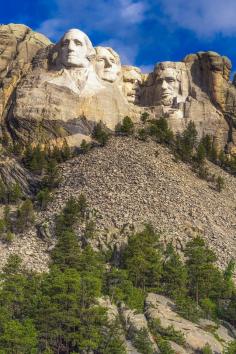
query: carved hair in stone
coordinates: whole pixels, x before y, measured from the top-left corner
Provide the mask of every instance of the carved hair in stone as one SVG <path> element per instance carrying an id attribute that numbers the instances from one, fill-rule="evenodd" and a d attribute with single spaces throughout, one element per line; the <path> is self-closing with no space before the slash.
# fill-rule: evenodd
<path id="1" fill-rule="evenodd" d="M 54 49 L 57 53 L 56 63 L 57 67 L 74 68 L 88 68 L 92 60 L 95 56 L 95 51 L 90 40 L 86 34 L 78 29 L 69 29 L 63 36 Z"/>
<path id="2" fill-rule="evenodd" d="M 124 94 L 126 97 L 129 103 L 134 103 L 138 104 L 140 100 L 141 91 L 141 87 L 140 86 L 142 82 L 142 76 L 141 71 L 139 68 L 132 66 L 122 66 L 123 83 L 123 87 L 122 87 Z"/>
<path id="3" fill-rule="evenodd" d="M 100 79 L 111 83 L 115 82 L 119 79 L 121 72 L 121 64 L 119 55 L 111 48 L 109 47 L 103 47 L 99 46 L 95 48 L 96 53 L 95 66 L 95 68 L 96 72 Z"/>
<path id="4" fill-rule="evenodd" d="M 185 63 L 179 62 L 163 62 L 156 65 L 154 72 L 155 79 L 154 86 L 154 105 L 162 105 L 171 107 L 176 106 L 180 102 L 184 102 L 188 94 L 188 80 L 187 76 Z"/>

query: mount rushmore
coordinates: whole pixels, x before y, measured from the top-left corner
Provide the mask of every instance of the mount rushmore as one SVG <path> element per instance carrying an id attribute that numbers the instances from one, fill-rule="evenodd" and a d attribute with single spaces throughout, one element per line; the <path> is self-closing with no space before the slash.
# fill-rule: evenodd
<path id="1" fill-rule="evenodd" d="M 125 116 L 129 116 L 133 121 L 138 123 L 143 112 L 147 112 L 151 118 L 166 117 L 173 132 L 182 132 L 190 121 L 194 121 L 199 135 L 209 134 L 213 137 L 216 147 L 236 154 L 236 80 L 230 81 L 231 63 L 228 58 L 211 51 L 187 55 L 181 62 L 161 62 L 161 53 L 157 53 L 157 62 L 152 73 L 144 74 L 138 67 L 122 65 L 119 54 L 109 47 L 94 47 L 87 35 L 79 29 L 69 29 L 56 44 L 52 44 L 49 39 L 23 25 L 0 25 L 0 99 L 1 135 L 25 145 L 29 143 L 43 143 L 59 144 L 66 139 L 70 146 L 79 146 L 83 139 L 90 140 L 94 125 L 100 121 L 112 132 Z"/>

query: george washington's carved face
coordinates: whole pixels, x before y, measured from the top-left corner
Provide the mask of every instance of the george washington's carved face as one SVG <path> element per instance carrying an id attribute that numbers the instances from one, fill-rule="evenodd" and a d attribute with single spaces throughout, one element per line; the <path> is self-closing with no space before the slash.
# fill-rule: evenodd
<path id="1" fill-rule="evenodd" d="M 60 62 L 66 67 L 87 67 L 90 65 L 89 56 L 93 49 L 92 45 L 90 41 L 86 35 L 81 31 L 76 29 L 72 29 L 65 33 L 61 40 L 59 44 L 60 46 L 60 53 L 59 51 L 60 58 Z"/>
<path id="2" fill-rule="evenodd" d="M 114 52 L 111 48 L 101 47 L 97 47 L 96 49 L 95 47 L 96 53 L 96 58 L 95 69 L 96 71 L 98 76 L 103 80 L 110 82 L 115 82 L 118 78 L 120 74 L 121 70 L 120 60 L 118 54 Z"/>

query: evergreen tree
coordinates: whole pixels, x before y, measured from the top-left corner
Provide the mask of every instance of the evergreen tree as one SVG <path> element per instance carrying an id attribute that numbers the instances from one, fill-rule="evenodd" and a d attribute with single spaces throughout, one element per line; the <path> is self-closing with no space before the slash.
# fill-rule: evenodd
<path id="1" fill-rule="evenodd" d="M 166 248 L 164 255 L 165 256 L 163 264 L 163 270 L 162 277 L 161 281 L 163 290 L 166 295 L 172 297 L 181 296 L 185 296 L 187 293 L 187 272 L 186 268 L 181 260 L 179 255 L 175 251 L 173 246 L 170 242 Z"/>
<path id="2" fill-rule="evenodd" d="M 17 219 L 16 224 L 17 230 L 21 232 L 25 230 L 26 228 L 31 226 L 34 223 L 35 219 L 34 211 L 32 202 L 30 199 L 26 199 L 18 209 L 17 212 Z"/>
<path id="3" fill-rule="evenodd" d="M 130 117 L 129 116 L 125 116 L 123 120 L 121 125 L 119 125 L 118 130 L 123 133 L 127 135 L 132 135 L 134 131 L 134 124 Z"/>
<path id="4" fill-rule="evenodd" d="M 205 244 L 204 240 L 199 236 L 194 239 L 188 242 L 185 249 L 184 254 L 187 259 L 186 263 L 188 272 L 189 282 L 189 287 L 190 293 L 198 305 L 200 300 L 207 298 L 214 300 L 218 299 L 221 296 L 223 284 L 223 277 L 219 270 L 215 267 L 216 257 L 213 251 L 208 248 Z"/>
<path id="5" fill-rule="evenodd" d="M 141 289 L 158 290 L 162 271 L 161 256 L 159 240 L 159 235 L 155 233 L 154 229 L 150 225 L 146 225 L 144 231 L 133 235 L 129 238 L 127 246 L 125 250 L 123 259 L 125 268 L 127 269 L 129 276 L 133 283 L 135 287 L 140 287 Z"/>
<path id="6" fill-rule="evenodd" d="M 36 199 L 41 210 L 45 210 L 48 204 L 51 200 L 52 199 L 51 194 L 48 188 L 44 188 L 37 193 L 36 198 Z"/>
<path id="7" fill-rule="evenodd" d="M 93 136 L 93 138 L 97 140 L 101 145 L 101 146 L 105 146 L 107 143 L 109 139 L 110 135 L 104 128 L 102 122 L 100 121 L 94 128 L 92 136 Z"/>
<path id="8" fill-rule="evenodd" d="M 53 264 L 59 266 L 57 267 L 61 270 L 65 270 L 67 268 L 71 268 L 78 269 L 79 267 L 81 253 L 77 238 L 74 232 L 69 230 L 64 230 L 64 231 L 57 235 L 58 239 L 58 241 L 55 247 L 52 252 L 51 256 Z"/>

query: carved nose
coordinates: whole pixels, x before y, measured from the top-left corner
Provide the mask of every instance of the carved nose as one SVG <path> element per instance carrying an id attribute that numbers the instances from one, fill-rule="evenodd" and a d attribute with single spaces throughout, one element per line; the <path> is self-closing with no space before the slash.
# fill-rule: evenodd
<path id="1" fill-rule="evenodd" d="M 106 59 L 105 62 L 105 67 L 111 67 L 112 65 L 112 63 L 108 60 L 110 59 Z"/>
<path id="2" fill-rule="evenodd" d="M 76 46 L 72 43 L 74 42 L 69 42 L 68 47 L 68 51 L 71 51 L 69 52 L 74 51 L 75 47 Z"/>
<path id="3" fill-rule="evenodd" d="M 168 87 L 167 83 L 164 79 L 161 86 L 163 90 L 164 89 L 167 89 Z"/>

